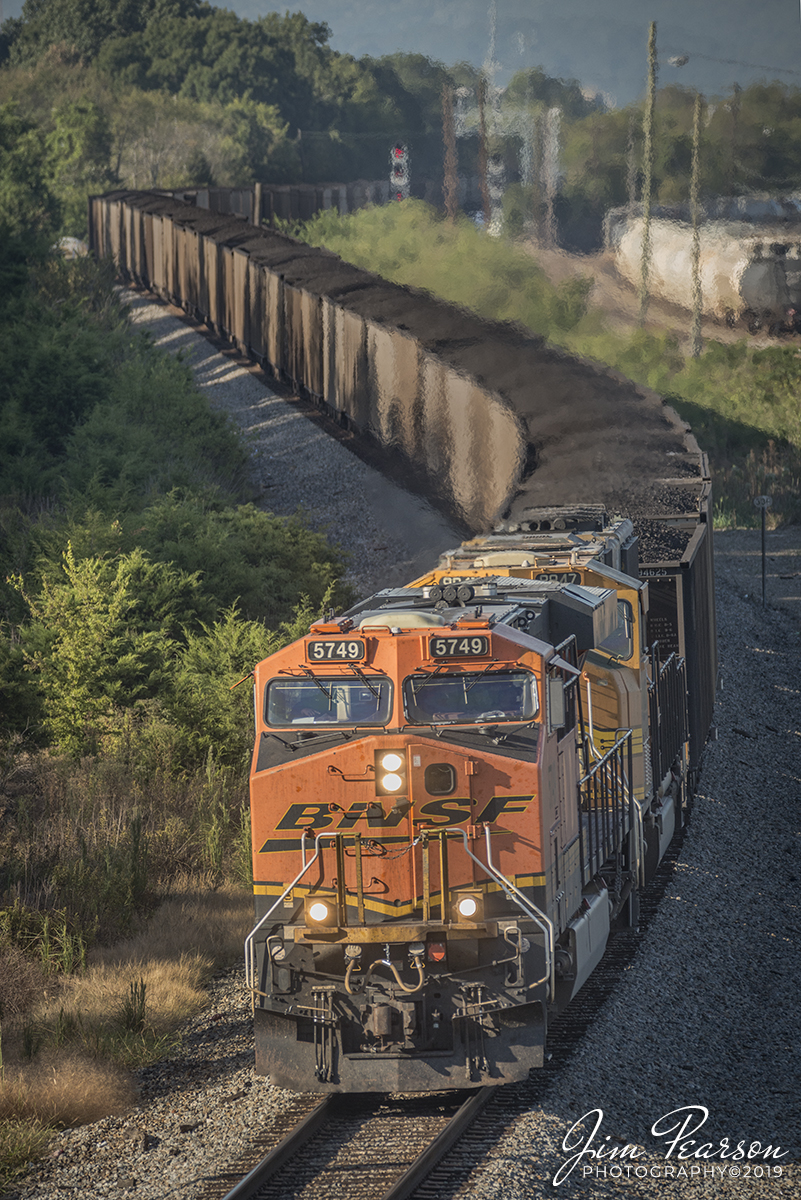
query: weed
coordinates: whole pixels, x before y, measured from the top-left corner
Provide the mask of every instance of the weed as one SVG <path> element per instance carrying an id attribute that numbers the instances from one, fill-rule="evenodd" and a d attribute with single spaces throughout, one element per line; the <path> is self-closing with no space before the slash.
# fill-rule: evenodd
<path id="1" fill-rule="evenodd" d="M 142 976 L 138 981 L 131 980 L 128 992 L 121 1001 L 118 1012 L 119 1023 L 124 1031 L 137 1034 L 144 1034 L 145 1028 L 147 1007 L 146 990 L 146 982 Z"/>
<path id="2" fill-rule="evenodd" d="M 5 1194 L 14 1179 L 24 1172 L 29 1162 L 42 1156 L 53 1136 L 53 1130 L 37 1119 L 0 1119 L 0 1194 Z"/>
<path id="3" fill-rule="evenodd" d="M 81 926 L 68 916 L 66 908 L 54 912 L 36 909 L 22 905 L 17 897 L 13 905 L 0 910 L 0 942 L 5 943 L 7 955 L 14 946 L 28 956 L 38 958 L 46 975 L 58 972 L 69 973 L 85 967 L 88 939 Z M 21 969 L 17 963 L 16 974 Z M 0 983 L 0 996 L 3 989 Z"/>
<path id="4" fill-rule="evenodd" d="M 35 1022 L 27 1021 L 23 1024 L 22 1031 L 22 1049 L 23 1057 L 28 1061 L 32 1061 L 39 1052 L 44 1043 L 44 1034 L 42 1029 Z"/>

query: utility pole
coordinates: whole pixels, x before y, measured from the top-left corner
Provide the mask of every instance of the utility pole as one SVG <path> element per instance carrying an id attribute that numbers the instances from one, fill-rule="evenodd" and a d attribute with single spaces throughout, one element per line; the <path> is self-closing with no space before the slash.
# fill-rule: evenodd
<path id="1" fill-rule="evenodd" d="M 444 159 L 444 197 L 446 213 L 449 221 L 454 224 L 458 208 L 458 180 L 456 138 L 454 118 L 452 89 L 445 83 L 442 92 L 443 127 Z"/>
<path id="2" fill-rule="evenodd" d="M 479 171 L 483 210 L 485 228 L 489 230 L 491 219 L 491 206 L 489 193 L 487 140 L 485 107 L 486 81 L 483 74 L 479 80 L 478 91 L 479 123 Z"/>
<path id="3" fill-rule="evenodd" d="M 702 348 L 701 325 L 702 303 L 702 295 L 700 271 L 700 208 L 699 201 L 700 179 L 699 157 L 702 102 L 701 94 L 696 92 L 694 112 L 691 179 L 690 188 L 690 203 L 692 227 L 692 251 L 691 255 L 692 273 L 692 312 L 691 335 L 691 356 L 695 358 L 700 356 Z"/>
<path id="4" fill-rule="evenodd" d="M 651 252 L 650 237 L 653 154 L 653 132 L 656 86 L 657 63 L 656 42 L 656 22 L 651 22 L 649 31 L 648 48 L 648 85 L 644 118 L 644 149 L 642 206 L 643 210 L 643 225 L 639 322 L 642 326 L 646 319 L 649 295 L 648 289 Z"/>
<path id="5" fill-rule="evenodd" d="M 545 244 L 550 248 L 555 248 L 557 240 L 556 220 L 554 208 L 554 201 L 557 193 L 559 164 L 559 141 L 561 110 L 557 107 L 551 107 L 544 116 L 543 124 L 542 175 L 546 204 L 545 227 Z"/>
<path id="6" fill-rule="evenodd" d="M 635 130 L 636 118 L 633 113 L 629 122 L 627 149 L 627 203 L 629 220 L 633 219 L 635 210 L 637 170 L 635 154 Z"/>

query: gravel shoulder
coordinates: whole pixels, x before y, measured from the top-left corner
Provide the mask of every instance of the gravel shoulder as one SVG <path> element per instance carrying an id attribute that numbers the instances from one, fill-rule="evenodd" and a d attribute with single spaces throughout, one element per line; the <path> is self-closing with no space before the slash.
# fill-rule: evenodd
<path id="1" fill-rule="evenodd" d="M 491 1150 L 484 1165 L 452 1193 L 463 1200 L 620 1197 L 801 1197 L 801 1126 L 799 1122 L 799 892 L 801 837 L 801 687 L 798 668 L 801 609 L 801 529 L 769 533 L 768 609 L 762 610 L 758 531 L 716 534 L 718 611 L 722 686 L 715 715 L 717 738 L 706 749 L 700 787 L 677 868 L 648 939 L 625 979 L 541 1104 L 522 1117 Z M 91 1197 L 200 1200 L 205 1181 L 241 1157 L 246 1145 L 288 1105 L 291 1096 L 253 1075 L 250 1006 L 238 965 L 214 981 L 206 1010 L 188 1024 L 180 1052 L 139 1074 L 140 1100 L 134 1111 L 55 1136 L 50 1157 L 36 1166 L 13 1194 L 27 1200 L 82 1200 Z M 294 405 L 271 394 L 253 370 L 213 346 L 163 306 L 135 295 L 134 316 L 166 347 L 184 354 L 213 403 L 229 412 L 248 438 L 260 503 L 280 513 L 303 506 L 312 521 L 351 550 L 351 581 L 362 592 L 406 579 L 462 539 L 457 530 L 420 500 L 387 482 Z M 682 1160 L 649 1130 L 662 1116 L 689 1105 L 709 1113 L 698 1140 L 711 1143 L 715 1158 Z M 553 1179 L 572 1154 L 562 1144 L 574 1122 L 596 1109 L 604 1112 L 594 1146 L 639 1148 L 615 1176 L 615 1160 L 582 1159 L 558 1188 Z M 764 1175 L 765 1161 L 719 1157 L 722 1138 L 734 1149 L 740 1141 L 781 1147 L 781 1176 Z"/>

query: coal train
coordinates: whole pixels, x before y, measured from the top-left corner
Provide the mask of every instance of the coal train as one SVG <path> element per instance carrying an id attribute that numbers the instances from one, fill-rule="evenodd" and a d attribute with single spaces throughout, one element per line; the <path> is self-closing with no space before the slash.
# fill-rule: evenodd
<path id="1" fill-rule="evenodd" d="M 251 800 L 256 922 L 246 941 L 246 970 L 254 1006 L 257 1070 L 281 1086 L 314 1091 L 425 1091 L 518 1081 L 543 1062 L 549 1025 L 596 969 L 614 929 L 637 923 L 638 900 L 681 822 L 696 783 L 714 702 L 716 649 L 708 464 L 687 429 L 664 401 L 597 365 L 565 355 L 524 330 L 485 321 L 420 293 L 388 284 L 322 251 L 153 194 L 113 193 L 89 202 L 94 250 L 114 255 L 121 272 L 201 318 L 408 469 L 474 534 L 418 579 L 377 592 L 255 666 Z"/>

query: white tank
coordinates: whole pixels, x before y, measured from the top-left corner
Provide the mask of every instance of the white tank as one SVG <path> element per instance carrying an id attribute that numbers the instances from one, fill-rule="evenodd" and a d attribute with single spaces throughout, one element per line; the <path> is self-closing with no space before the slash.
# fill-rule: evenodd
<path id="1" fill-rule="evenodd" d="M 801 227 L 793 230 L 740 223 L 711 221 L 700 226 L 700 273 L 703 311 L 722 320 L 753 316 L 762 319 L 783 318 L 788 307 L 801 307 Z M 649 289 L 652 294 L 684 308 L 692 308 L 692 227 L 685 222 L 656 218 L 651 220 L 651 262 L 649 274 Z M 636 217 L 625 221 L 615 232 L 615 260 L 618 272 L 635 287 L 640 287 L 643 219 Z"/>

